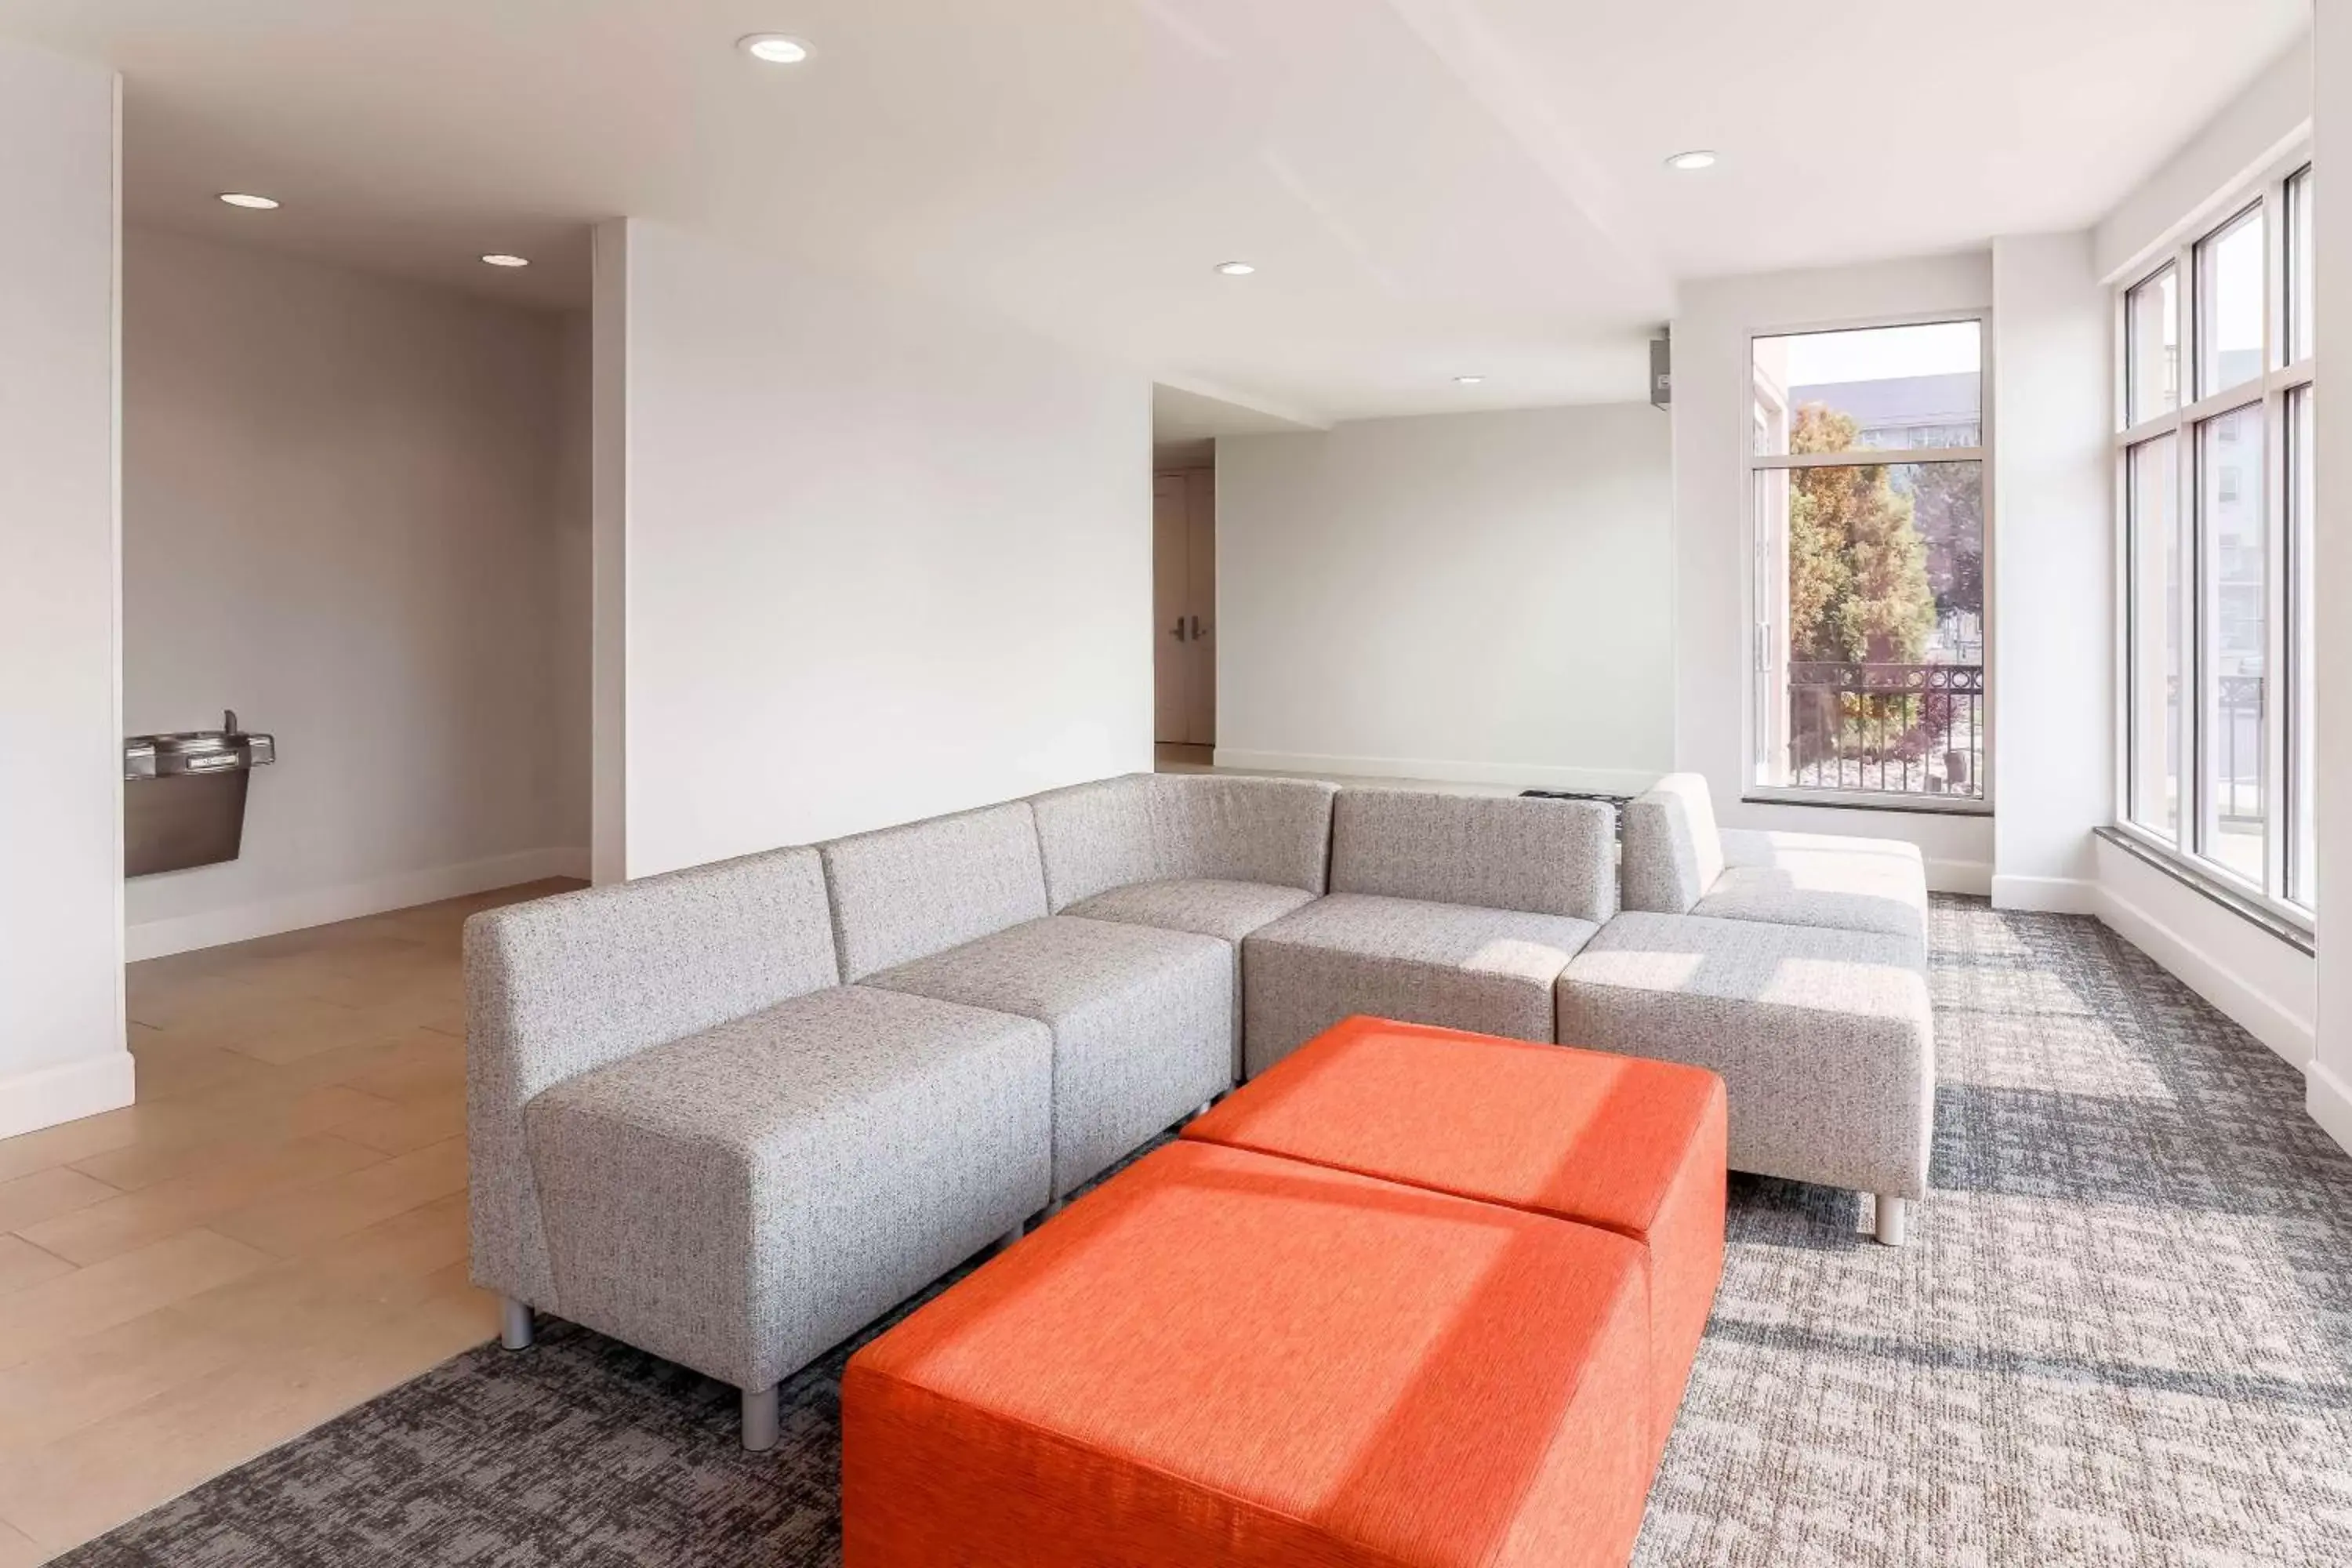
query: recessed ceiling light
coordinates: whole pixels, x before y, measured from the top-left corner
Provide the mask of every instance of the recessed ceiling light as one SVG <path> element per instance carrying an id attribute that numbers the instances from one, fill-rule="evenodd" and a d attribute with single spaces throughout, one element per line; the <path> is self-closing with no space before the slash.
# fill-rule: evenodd
<path id="1" fill-rule="evenodd" d="M 1253 274 L 1257 269 L 1251 264 L 1238 260 L 1230 260 L 1216 265 L 1215 271 L 1226 277 L 1242 277 Z"/>
<path id="2" fill-rule="evenodd" d="M 810 56 L 809 47 L 802 40 L 780 34 L 764 33 L 747 36 L 738 41 L 738 47 L 755 58 L 766 63 L 783 65 L 801 63 Z"/>
<path id="3" fill-rule="evenodd" d="M 1669 157 L 1665 161 L 1667 167 L 1678 171 L 1690 172 L 1706 169 L 1716 164 L 1719 159 L 1717 153 L 1709 150 L 1699 149 L 1682 152 Z"/>
<path id="4" fill-rule="evenodd" d="M 276 209 L 281 205 L 278 200 L 263 195 L 246 193 L 223 193 L 217 198 L 225 204 L 242 208 L 259 210 Z"/>
<path id="5" fill-rule="evenodd" d="M 509 253 L 491 253 L 481 256 L 480 260 L 491 266 L 504 268 L 522 268 L 530 265 L 529 258 Z"/>
<path id="6" fill-rule="evenodd" d="M 1465 385 L 1475 385 L 1482 384 L 1486 378 L 1482 375 L 1476 374 L 1456 375 L 1454 379 L 1456 384 Z"/>

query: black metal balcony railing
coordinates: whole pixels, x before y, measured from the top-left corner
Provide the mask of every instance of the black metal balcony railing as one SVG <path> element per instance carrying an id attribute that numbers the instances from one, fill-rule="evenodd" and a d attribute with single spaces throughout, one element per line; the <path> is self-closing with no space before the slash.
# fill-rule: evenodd
<path id="1" fill-rule="evenodd" d="M 2226 822 L 2260 822 L 2263 797 L 2265 683 L 2263 676 L 2217 676 L 2215 695 L 2218 710 L 2211 752 L 2216 766 L 2213 783 L 2216 814 Z"/>
<path id="2" fill-rule="evenodd" d="M 1789 665 L 1790 784 L 1801 787 L 1980 798 L 1983 793 L 1984 674 L 1981 665 L 1801 662 Z"/>

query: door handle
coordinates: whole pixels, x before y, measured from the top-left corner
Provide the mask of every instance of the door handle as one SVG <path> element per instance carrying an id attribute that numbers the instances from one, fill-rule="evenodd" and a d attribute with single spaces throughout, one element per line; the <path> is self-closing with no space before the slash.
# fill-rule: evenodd
<path id="1" fill-rule="evenodd" d="M 1202 635 L 1198 616 L 1190 616 L 1191 627 L 1191 637 L 1192 640 L 1200 640 Z"/>
<path id="2" fill-rule="evenodd" d="M 1185 626 L 1184 616 L 1179 616 L 1171 633 L 1171 637 L 1181 642 L 1185 641 Z"/>

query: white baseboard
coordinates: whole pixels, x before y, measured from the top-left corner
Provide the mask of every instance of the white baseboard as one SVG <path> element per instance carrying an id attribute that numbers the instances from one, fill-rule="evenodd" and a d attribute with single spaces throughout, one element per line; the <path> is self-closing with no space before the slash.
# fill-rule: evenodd
<path id="1" fill-rule="evenodd" d="M 1990 879 L 1990 897 L 1995 909 L 2032 911 L 2092 915 L 2099 913 L 2100 888 L 2091 879 L 2011 875 L 1994 875 Z"/>
<path id="2" fill-rule="evenodd" d="M 1548 788 L 1631 795 L 1649 790 L 1663 774 L 1663 771 L 1579 768 L 1542 765 L 1258 752 L 1219 747 L 1212 753 L 1214 767 L 1248 771 L 1352 778 L 1478 784 L 1514 788 Z"/>
<path id="3" fill-rule="evenodd" d="M 68 1062 L 0 1079 L 0 1140 L 129 1106 L 134 1100 L 134 1062 L 128 1049 L 115 1049 L 97 1057 Z"/>
<path id="4" fill-rule="evenodd" d="M 2312 1026 L 2273 1003 L 2262 990 L 2106 883 L 2101 883 L 2096 911 L 2100 919 L 2203 998 L 2297 1068 L 2310 1070 L 2315 1046 Z"/>
<path id="5" fill-rule="evenodd" d="M 587 879 L 588 850 L 566 847 L 525 851 L 478 861 L 411 872 L 370 881 L 320 889 L 226 908 L 130 924 L 126 930 L 126 958 L 134 962 L 330 923 L 555 877 Z"/>
<path id="6" fill-rule="evenodd" d="M 2343 1149 L 2352 1152 L 2352 1087 L 2315 1059 L 2305 1067 L 2307 1114 Z"/>

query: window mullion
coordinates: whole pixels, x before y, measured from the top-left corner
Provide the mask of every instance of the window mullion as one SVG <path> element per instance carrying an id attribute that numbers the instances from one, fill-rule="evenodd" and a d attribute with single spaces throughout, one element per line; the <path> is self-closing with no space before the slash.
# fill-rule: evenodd
<path id="1" fill-rule="evenodd" d="M 2286 590 L 2288 576 L 2289 478 L 2285 394 L 2273 390 L 2265 399 L 2263 410 L 2264 427 L 2263 528 L 2264 561 L 2263 769 L 2261 797 L 2264 824 L 2264 890 L 2270 897 L 2284 901 L 2286 892 L 2285 859 L 2288 827 L 2285 807 L 2289 730 L 2294 721 L 2288 679 Z"/>
<path id="2" fill-rule="evenodd" d="M 2117 821 L 2129 821 L 2140 815 L 2135 795 L 2138 752 L 2136 731 L 2139 693 L 2136 537 L 2137 523 L 2133 500 L 2130 449 L 2118 447 L 2113 455 L 2111 579 L 2119 588 L 2113 624 L 2111 668 L 2116 673 L 2113 689 L 2117 697 L 2113 716 L 2113 815 Z"/>
<path id="3" fill-rule="evenodd" d="M 2179 684 L 2176 827 L 2176 848 L 2191 856 L 2200 851 L 2201 763 L 2204 730 L 2199 648 L 2200 644 L 2200 564 L 2198 548 L 2197 476 L 2200 467 L 2200 431 L 2189 416 L 2202 371 L 2197 258 L 2193 237 L 2184 237 L 2175 252 L 2179 369 L 2179 413 L 2172 525 L 2179 563 L 2174 608 L 2180 632 L 2172 677 Z"/>
<path id="4" fill-rule="evenodd" d="M 2175 847 L 2192 856 L 2200 851 L 2201 803 L 2200 769 L 2203 732 L 2200 672 L 2197 658 L 2200 640 L 2200 567 L 2196 500 L 2200 433 L 2189 414 L 2201 374 L 2198 273 L 2193 237 L 2184 237 L 2173 255 L 2179 289 L 2176 297 L 2179 401 L 2171 523 L 2179 564 L 2173 608 L 2180 636 L 2170 676 L 2177 684 L 2177 785 Z"/>
<path id="5" fill-rule="evenodd" d="M 2284 175 L 2265 184 L 2265 290 L 2263 365 L 2265 395 L 2262 410 L 2263 439 L 2263 512 L 2264 637 L 2262 695 L 2264 724 L 2261 805 L 2263 821 L 2263 889 L 2268 896 L 2283 901 L 2286 889 L 2285 868 L 2286 820 L 2284 810 L 2287 731 L 2294 720 L 2285 695 L 2286 489 L 2285 399 L 2276 373 L 2288 358 L 2287 247 L 2292 243 Z"/>
<path id="6" fill-rule="evenodd" d="M 2164 435 L 2178 432 L 2185 422 L 2181 411 L 2176 410 L 2154 416 L 2120 433 L 2116 439 L 2119 447 L 2126 448 L 2137 446 Z"/>

